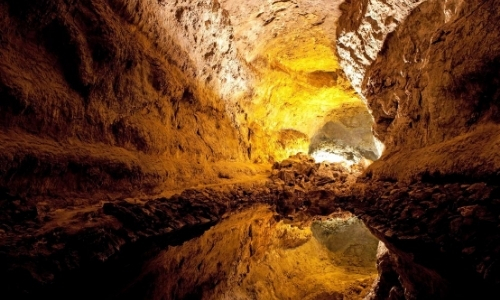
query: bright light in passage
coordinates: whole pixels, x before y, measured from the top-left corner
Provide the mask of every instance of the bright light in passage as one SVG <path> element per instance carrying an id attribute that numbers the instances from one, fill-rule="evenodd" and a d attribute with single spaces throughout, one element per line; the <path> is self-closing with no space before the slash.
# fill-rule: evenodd
<path id="1" fill-rule="evenodd" d="M 340 163 L 344 163 L 348 165 L 349 166 L 353 164 L 355 162 L 348 160 L 346 160 L 344 156 L 329 152 L 321 150 L 320 150 L 311 154 L 315 161 L 319 163 L 319 162 Z"/>

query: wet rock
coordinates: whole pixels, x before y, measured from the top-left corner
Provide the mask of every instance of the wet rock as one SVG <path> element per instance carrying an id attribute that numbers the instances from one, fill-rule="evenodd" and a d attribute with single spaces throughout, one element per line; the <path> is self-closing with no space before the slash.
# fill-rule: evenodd
<path id="1" fill-rule="evenodd" d="M 467 294 L 467 290 L 462 288 L 464 280 L 476 280 L 476 262 L 482 261 L 480 270 L 491 263 L 483 262 L 484 257 L 495 255 L 500 249 L 500 244 L 496 242 L 500 235 L 496 228 L 499 205 L 491 199 L 486 200 L 496 186 L 480 182 L 465 185 L 457 183 L 441 185 L 418 182 L 406 186 L 406 191 L 402 193 L 391 183 L 370 182 L 353 191 L 360 194 L 350 204 L 354 210 L 377 237 L 384 241 L 398 261 L 392 270 L 396 275 L 404 292 L 404 298 L 441 298 L 437 294 L 456 295 L 447 297 L 461 297 Z M 419 279 L 423 275 L 416 275 L 420 272 L 430 272 L 438 283 L 433 290 L 428 290 L 428 283 Z M 492 291 L 497 289 L 497 284 L 492 281 L 481 281 L 482 288 Z M 477 198 L 482 198 L 481 205 L 477 204 Z M 419 268 L 412 261 L 419 261 Z M 427 287 L 422 289 L 416 286 Z M 448 271 L 451 267 L 453 272 Z"/>

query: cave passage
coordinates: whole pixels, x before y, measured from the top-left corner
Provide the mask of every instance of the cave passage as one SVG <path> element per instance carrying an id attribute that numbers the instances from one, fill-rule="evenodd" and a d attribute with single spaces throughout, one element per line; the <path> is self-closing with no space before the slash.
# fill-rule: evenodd
<path id="1" fill-rule="evenodd" d="M 72 1 L 0 0 L 0 299 L 196 299 L 315 300 L 336 299 L 397 300 L 498 299 L 500 294 L 500 88 L 500 33 L 495 26 L 500 23 L 499 0 L 388 0 L 246 0 L 106 0 Z"/>
<path id="2" fill-rule="evenodd" d="M 339 2 L 322 12 L 319 4 L 307 3 L 298 11 L 289 1 L 275 3 L 262 15 L 263 6 L 229 1 L 198 1 L 198 5 L 148 1 L 98 1 L 90 3 L 34 4 L 32 10 L 4 1 L 0 3 L 4 28 L 17 28 L 31 38 L 24 40 L 12 35 L 0 50 L 13 63 L 2 63 L 0 93 L 6 100 L 1 107 L 5 154 L 14 153 L 5 165 L 0 233 L 6 237 L 0 248 L 1 279 L 9 296 L 31 298 L 35 295 L 57 299 L 287 299 L 320 299 L 329 298 L 360 299 L 368 293 L 376 277 L 376 240 L 361 221 L 332 202 L 333 196 L 349 189 L 364 169 L 380 155 L 370 128 L 373 119 L 361 97 L 354 91 L 339 63 L 334 35 Z M 47 11 L 46 18 L 36 19 L 38 11 Z"/>

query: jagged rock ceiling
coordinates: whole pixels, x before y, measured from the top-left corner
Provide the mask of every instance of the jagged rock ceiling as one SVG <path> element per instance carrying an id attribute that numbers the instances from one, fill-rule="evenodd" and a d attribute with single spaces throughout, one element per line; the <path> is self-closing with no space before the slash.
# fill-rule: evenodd
<path id="1" fill-rule="evenodd" d="M 234 42 L 240 56 L 252 72 L 252 100 L 246 108 L 248 115 L 252 158 L 262 162 L 271 159 L 281 160 L 297 152 L 314 152 L 319 146 L 315 144 L 311 145 L 311 139 L 321 133 L 323 126 L 328 122 L 339 123 L 341 117 L 364 119 L 366 122 L 357 123 L 354 127 L 361 130 L 355 134 L 363 149 L 378 154 L 370 129 L 370 117 L 364 105 L 351 88 L 339 64 L 336 52 L 336 24 L 341 12 L 339 6 L 342 1 L 248 1 L 243 3 L 225 0 L 220 2 L 222 7 L 227 10 L 234 30 Z M 353 123 L 347 125 L 345 121 L 341 126 L 353 129 Z"/>

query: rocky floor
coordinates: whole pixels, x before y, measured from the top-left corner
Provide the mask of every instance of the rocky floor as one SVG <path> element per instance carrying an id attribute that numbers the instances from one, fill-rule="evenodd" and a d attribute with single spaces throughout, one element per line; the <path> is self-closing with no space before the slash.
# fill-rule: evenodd
<path id="1" fill-rule="evenodd" d="M 404 296 L 408 299 L 471 299 L 477 297 L 484 299 L 495 299 L 500 293 L 500 267 L 499 263 L 500 241 L 499 221 L 500 217 L 500 186 L 483 182 L 469 183 L 414 183 L 409 185 L 395 182 L 367 182 L 354 186 L 351 208 L 354 213 L 363 220 L 375 236 L 384 242 L 392 253 L 397 254 L 397 258 L 392 257 L 391 261 L 392 267 L 385 269 L 387 274 L 396 271 L 399 277 L 394 282 L 395 290 L 399 290 L 400 298 Z M 387 287 L 386 294 L 390 291 L 392 287 Z M 387 294 L 378 296 L 384 298 Z"/>
<path id="2" fill-rule="evenodd" d="M 110 202 L 102 201 L 93 205 L 69 206 L 62 208 L 52 208 L 48 202 L 40 202 L 34 207 L 28 200 L 3 192 L 0 202 L 0 238 L 0 281 L 8 295 L 22 295 L 27 298 L 45 293 L 63 298 L 77 289 L 84 298 L 93 290 L 86 287 L 104 286 L 110 295 L 123 288 L 122 283 L 138 275 L 138 261 L 144 261 L 167 246 L 178 245 L 199 235 L 228 216 L 259 204 L 270 205 L 277 213 L 276 218 L 283 218 L 296 224 L 309 222 L 311 215 L 326 215 L 338 209 L 332 204 L 336 188 L 341 190 L 354 181 L 354 175 L 339 166 L 315 163 L 307 156 L 298 155 L 275 165 L 270 178 L 267 182 L 236 184 L 215 188 L 189 189 L 168 198 L 164 197 L 149 200 L 131 199 Z M 116 273 L 129 278 L 116 277 Z"/>
<path id="3" fill-rule="evenodd" d="M 499 294 L 500 278 L 499 256 L 500 242 L 498 222 L 500 214 L 500 187 L 487 183 L 416 183 L 410 184 L 376 181 L 358 177 L 362 170 L 357 167 L 350 169 L 338 164 L 315 163 L 308 156 L 298 155 L 274 165 L 269 180 L 265 182 L 238 184 L 215 188 L 188 189 L 177 195 L 152 199 L 131 199 L 55 209 L 50 207 L 49 202 L 31 206 L 28 200 L 1 191 L 0 204 L 0 286 L 7 299 L 30 299 L 41 296 L 49 296 L 56 299 L 68 297 L 106 299 L 119 295 L 126 285 L 140 275 L 144 263 L 166 248 L 182 244 L 199 236 L 223 220 L 259 205 L 269 206 L 274 213 L 272 219 L 296 226 L 309 225 L 314 216 L 327 216 L 340 210 L 350 211 L 363 220 L 373 234 L 385 243 L 391 254 L 380 254 L 379 264 L 380 278 L 371 295 L 376 299 L 386 298 L 389 294 L 396 299 L 438 299 L 453 295 L 482 295 L 487 299 L 488 293 Z M 469 290 L 471 285 L 479 289 Z"/>

